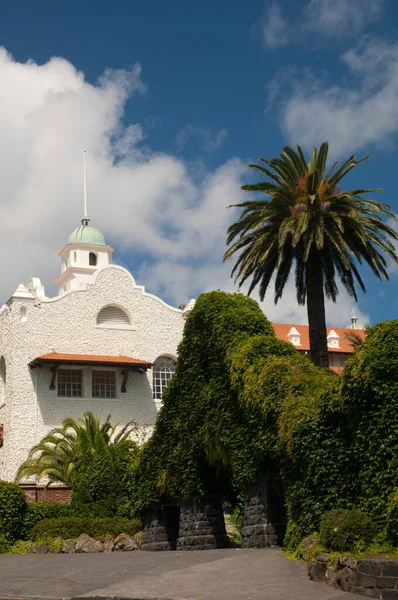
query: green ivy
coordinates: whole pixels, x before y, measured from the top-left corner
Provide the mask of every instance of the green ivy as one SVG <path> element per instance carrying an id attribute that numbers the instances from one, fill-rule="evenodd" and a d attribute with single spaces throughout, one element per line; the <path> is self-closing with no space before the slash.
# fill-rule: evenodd
<path id="1" fill-rule="evenodd" d="M 12 483 L 0 481 L 0 535 L 12 541 L 16 540 L 20 535 L 25 515 L 27 509 L 27 505 L 24 494 L 20 487 Z"/>

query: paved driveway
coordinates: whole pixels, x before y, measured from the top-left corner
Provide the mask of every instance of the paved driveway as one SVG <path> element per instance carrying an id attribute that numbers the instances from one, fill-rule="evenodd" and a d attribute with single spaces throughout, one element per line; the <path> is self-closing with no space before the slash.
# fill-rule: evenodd
<path id="1" fill-rule="evenodd" d="M 138 599 L 239 600 L 352 600 L 359 596 L 331 589 L 322 583 L 314 583 L 308 580 L 305 568 L 296 562 L 285 559 L 277 549 L 251 550 L 230 549 L 198 552 L 171 552 L 157 553 L 143 552 L 100 554 L 56 555 L 0 555 L 0 597 L 11 598 L 71 598 L 79 596 L 115 596 Z"/>

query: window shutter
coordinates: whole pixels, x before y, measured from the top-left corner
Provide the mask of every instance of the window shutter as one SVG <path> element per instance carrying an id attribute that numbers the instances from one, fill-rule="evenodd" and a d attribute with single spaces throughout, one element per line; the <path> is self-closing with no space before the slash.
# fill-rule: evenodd
<path id="1" fill-rule="evenodd" d="M 97 319 L 97 325 L 104 326 L 104 327 L 109 326 L 116 327 L 122 325 L 130 325 L 130 320 L 127 314 L 120 308 L 116 306 L 107 306 L 102 309 L 98 314 Z"/>

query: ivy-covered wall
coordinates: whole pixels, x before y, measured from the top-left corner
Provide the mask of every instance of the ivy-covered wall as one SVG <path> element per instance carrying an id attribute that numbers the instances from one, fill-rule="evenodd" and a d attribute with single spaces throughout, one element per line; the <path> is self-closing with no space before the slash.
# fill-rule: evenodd
<path id="1" fill-rule="evenodd" d="M 349 361 L 342 377 L 316 367 L 290 344 L 277 339 L 270 324 L 255 301 L 242 295 L 212 292 L 200 296 L 186 323 L 175 376 L 166 391 L 153 435 L 141 453 L 132 501 L 136 510 L 185 497 L 218 496 L 235 501 L 242 496 L 247 485 L 271 473 L 281 473 L 284 482 L 289 521 L 286 543 L 293 546 L 303 537 L 318 529 L 321 516 L 330 509 L 357 507 L 370 515 L 382 530 L 386 522 L 390 496 L 398 487 L 398 321 L 382 323 L 369 330 L 367 338 Z"/>

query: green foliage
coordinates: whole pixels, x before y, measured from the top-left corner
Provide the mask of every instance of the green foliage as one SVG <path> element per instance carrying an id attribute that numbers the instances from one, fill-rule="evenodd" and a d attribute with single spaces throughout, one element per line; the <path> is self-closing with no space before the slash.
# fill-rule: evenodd
<path id="1" fill-rule="evenodd" d="M 62 427 L 51 430 L 40 442 L 31 449 L 27 460 L 19 467 L 16 478 L 17 482 L 26 477 L 36 476 L 39 480 L 45 477 L 52 481 L 65 483 L 73 488 L 74 480 L 74 471 L 82 455 L 93 455 L 104 451 L 111 452 L 127 440 L 136 427 L 133 422 L 129 422 L 122 430 L 117 433 L 118 424 L 112 425 L 110 421 L 111 415 L 107 417 L 106 421 L 101 425 L 99 417 L 87 411 L 83 417 L 77 420 L 69 418 L 64 420 Z"/>
<path id="2" fill-rule="evenodd" d="M 352 450 L 357 463 L 358 475 L 357 505 L 377 523 L 380 529 L 385 526 L 391 496 L 398 488 L 398 346 L 398 319 L 378 324 L 368 330 L 366 340 L 357 350 L 353 358 L 349 361 L 343 374 L 341 392 L 343 404 L 343 418 L 351 422 L 353 433 Z"/>
<path id="3" fill-rule="evenodd" d="M 398 321 L 382 323 L 368 330 L 367 339 L 357 347 L 342 377 L 316 367 L 290 344 L 276 339 L 271 326 L 255 302 L 238 294 L 212 292 L 201 296 L 187 320 L 175 375 L 166 391 L 153 436 L 130 465 L 131 490 L 126 494 L 130 515 L 138 514 L 139 509 L 187 496 L 196 497 L 217 495 L 237 506 L 249 484 L 269 475 L 282 475 L 288 518 L 285 546 L 294 552 L 301 540 L 319 529 L 321 516 L 332 509 L 355 509 L 367 514 L 375 524 L 380 544 L 389 518 L 389 539 L 394 539 L 395 507 L 388 508 L 391 495 L 398 487 Z M 362 534 L 355 548 L 358 553 L 369 538 Z"/>
<path id="4" fill-rule="evenodd" d="M 391 496 L 387 509 L 386 535 L 387 540 L 395 546 L 398 547 L 398 490 L 396 490 Z"/>
<path id="5" fill-rule="evenodd" d="M 235 526 L 239 535 L 241 536 L 243 527 L 244 519 L 244 503 L 240 502 L 235 508 L 231 514 L 230 515 L 230 520 Z"/>
<path id="6" fill-rule="evenodd" d="M 260 411 L 255 408 L 249 416 L 239 405 L 237 395 L 230 385 L 228 351 L 243 340 L 255 335 L 275 336 L 272 327 L 256 303 L 240 294 L 227 294 L 223 292 L 212 292 L 200 296 L 186 322 L 183 339 L 180 345 L 176 373 L 164 394 L 162 407 L 159 412 L 154 433 L 142 453 L 140 461 L 140 501 L 142 506 L 150 506 L 164 498 L 178 498 L 182 496 L 199 497 L 206 494 L 232 494 L 231 487 L 236 488 L 241 481 L 247 481 L 263 468 L 261 451 L 256 452 L 256 459 L 248 460 L 260 436 L 261 422 L 258 418 Z"/>
<path id="7" fill-rule="evenodd" d="M 322 517 L 320 524 L 320 541 L 328 550 L 341 552 L 359 550 L 365 550 L 369 545 L 374 534 L 374 527 L 372 521 L 369 517 L 357 510 L 336 509 L 328 512 Z"/>
<path id="8" fill-rule="evenodd" d="M 10 549 L 11 549 L 13 544 L 13 540 L 6 534 L 0 532 L 0 555 L 3 554 L 8 553 Z"/>
<path id="9" fill-rule="evenodd" d="M 120 517 L 104 518 L 63 517 L 58 519 L 45 519 L 37 523 L 32 529 L 31 536 L 31 541 L 40 541 L 53 540 L 57 538 L 68 539 L 73 539 L 78 537 L 84 533 L 96 539 L 103 538 L 107 536 L 115 537 L 122 533 L 133 536 L 143 528 L 140 519 L 125 519 Z"/>
<path id="10" fill-rule="evenodd" d="M 126 507 L 126 495 L 134 481 L 127 482 L 137 459 L 138 447 L 134 441 L 125 440 L 116 445 L 110 445 L 106 443 L 98 444 L 96 451 L 91 453 L 83 452 L 77 453 L 74 470 L 72 488 L 71 513 L 76 516 L 109 517 L 114 516 L 118 512 L 123 516 L 134 517 L 134 512 L 131 506 Z"/>
<path id="11" fill-rule="evenodd" d="M 6 538 L 12 541 L 17 539 L 19 536 L 27 508 L 27 505 L 23 491 L 16 484 L 0 481 L 0 534 L 3 538 L 3 547 L 6 543 Z"/>
<path id="12" fill-rule="evenodd" d="M 381 537 L 388 521 L 390 539 L 395 539 L 393 533 L 395 508 L 390 504 L 390 497 L 398 487 L 398 356 L 398 320 L 378 324 L 368 330 L 366 340 L 358 346 L 353 356 L 348 362 L 341 378 L 332 378 L 329 388 L 320 394 L 314 395 L 311 405 L 293 402 L 288 410 L 280 416 L 279 440 L 282 457 L 282 470 L 290 519 L 297 529 L 297 534 L 292 541 L 289 533 L 284 542 L 292 550 L 296 547 L 297 537 L 304 537 L 318 529 L 322 514 L 333 508 L 355 508 L 370 516 Z M 286 423 L 289 423 L 289 437 L 285 436 Z"/>
<path id="13" fill-rule="evenodd" d="M 398 240 L 398 232 L 389 224 L 396 219 L 389 206 L 363 197 L 366 193 L 382 191 L 369 189 L 340 190 L 339 185 L 344 177 L 367 157 L 357 160 L 352 155 L 337 169 L 337 161 L 330 170 L 327 166 L 328 143 L 324 142 L 319 148 L 314 148 L 310 162 L 306 162 L 301 148 L 285 147 L 278 157 L 270 160 L 260 158 L 260 164 L 252 164 L 248 166 L 263 176 L 260 182 L 242 186 L 243 190 L 262 194 L 260 198 L 234 205 L 242 209 L 239 219 L 228 228 L 227 242 L 229 246 L 223 260 L 236 256 L 236 262 L 232 272 L 240 286 L 249 281 L 248 294 L 258 287 L 260 299 L 263 300 L 273 278 L 275 283 L 274 303 L 282 297 L 287 280 L 294 268 L 298 304 L 307 304 L 311 347 L 311 359 L 321 366 L 328 366 L 328 358 L 325 319 L 325 296 L 336 302 L 338 293 L 337 278 L 350 295 L 356 299 L 357 284 L 365 292 L 365 286 L 357 268 L 365 261 L 379 279 L 389 279 L 386 259 L 398 262 L 393 242 Z"/>
<path id="14" fill-rule="evenodd" d="M 11 546 L 7 552 L 7 553 L 12 554 L 17 554 L 22 555 L 29 554 L 33 545 L 31 541 L 19 540 L 17 541 L 16 541 L 12 547 Z"/>
<path id="15" fill-rule="evenodd" d="M 57 518 L 69 516 L 71 515 L 71 509 L 69 504 L 42 502 L 36 503 L 28 503 L 26 513 L 24 519 L 23 526 L 21 530 L 20 535 L 23 540 L 29 539 L 30 533 L 33 527 L 40 521 L 44 519 Z"/>
<path id="16" fill-rule="evenodd" d="M 34 475 L 39 478 L 46 477 L 51 481 L 62 481 L 72 487 L 71 512 L 77 516 L 94 516 L 103 517 L 115 515 L 123 496 L 123 487 L 126 482 L 126 474 L 124 468 L 128 462 L 134 460 L 138 452 L 137 444 L 129 439 L 136 426 L 131 422 L 117 432 L 118 424 L 112 425 L 109 416 L 102 425 L 98 416 L 88 412 L 80 420 L 65 419 L 61 428 L 56 428 L 51 431 L 35 446 L 31 450 L 28 458 L 20 467 L 17 474 L 17 480 Z"/>
<path id="17" fill-rule="evenodd" d="M 383 252 L 397 263 L 397 256 L 389 240 L 398 240 L 396 231 L 380 219 L 382 215 L 390 219 L 395 219 L 388 205 L 365 199 L 361 195 L 382 190 L 360 189 L 341 191 L 338 186 L 347 173 L 368 157 L 357 160 L 352 155 L 338 169 L 327 170 L 328 143 L 314 149 L 310 162 L 306 162 L 301 148 L 284 147 L 279 157 L 271 160 L 261 159 L 262 165 L 254 164 L 248 166 L 265 177 L 261 182 L 242 186 L 245 191 L 265 194 L 268 198 L 249 201 L 236 205 L 243 209 L 238 221 L 229 227 L 227 243 L 232 244 L 224 256 L 226 260 L 236 252 L 240 253 L 233 271 L 241 285 L 250 277 L 249 295 L 258 284 L 262 300 L 275 271 L 275 302 L 281 297 L 292 266 L 295 262 L 297 298 L 300 305 L 305 303 L 308 283 L 305 265 L 313 249 L 322 256 L 326 295 L 336 301 L 337 289 L 335 278 L 337 274 L 350 295 L 355 296 L 355 279 L 364 288 L 352 255 L 354 250 L 355 259 L 362 258 L 369 264 L 376 275 L 388 279 Z"/>

